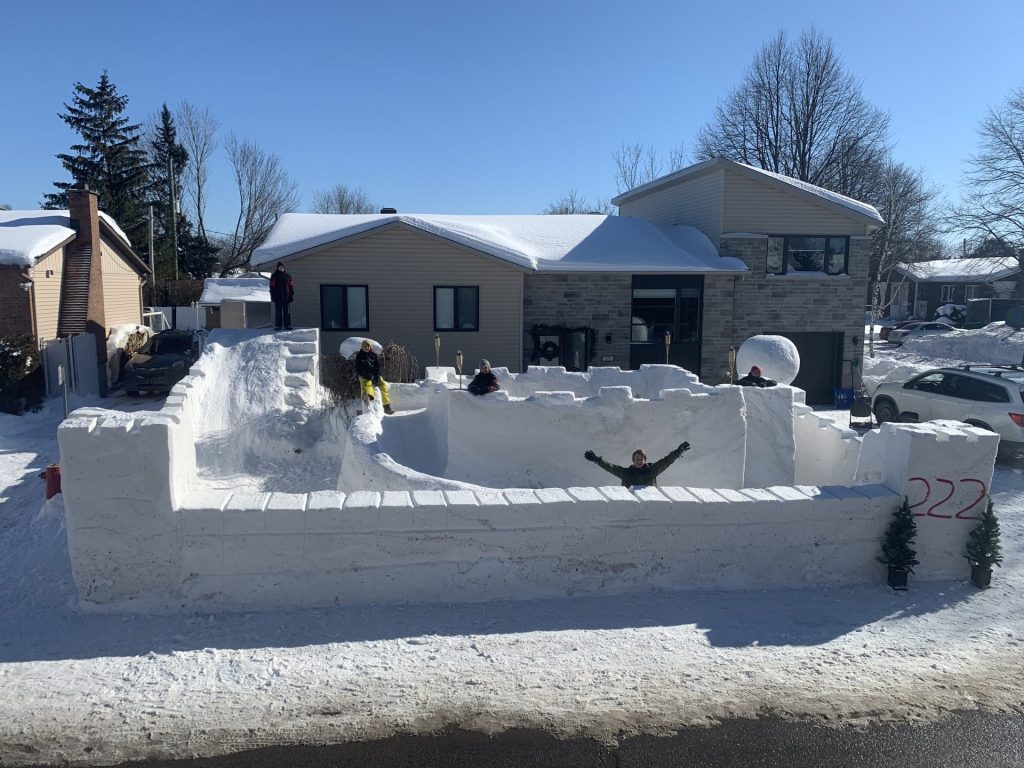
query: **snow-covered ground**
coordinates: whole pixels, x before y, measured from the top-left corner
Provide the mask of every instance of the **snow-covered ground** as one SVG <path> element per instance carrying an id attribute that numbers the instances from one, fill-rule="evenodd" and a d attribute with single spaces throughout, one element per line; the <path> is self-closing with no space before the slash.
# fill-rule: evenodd
<path id="1" fill-rule="evenodd" d="M 80 614 L 70 573 L 60 496 L 44 504 L 41 470 L 57 458 L 55 431 L 63 412 L 55 401 L 42 412 L 19 417 L 0 415 L 0 691 L 0 764 L 106 764 L 131 758 L 212 755 L 275 743 L 321 743 L 430 731 L 452 723 L 489 732 L 530 725 L 562 735 L 588 735 L 607 740 L 639 732 L 664 733 L 684 725 L 770 712 L 789 717 L 812 716 L 834 724 L 877 719 L 932 719 L 954 709 L 1024 710 L 1024 473 L 997 467 L 992 491 L 1002 527 L 1005 561 L 986 592 L 962 582 L 914 583 L 906 594 L 877 586 L 767 591 L 653 594 L 616 598 L 393 607 L 388 606 L 250 614 L 160 616 Z M 878 345 L 875 357 L 865 357 L 866 384 L 937 364 L 914 343 L 901 350 Z M 978 342 L 961 334 L 936 351 L 945 361 L 974 360 Z M 117 397 L 104 406 L 146 407 Z M 1008 332 L 1002 343 L 1024 349 Z"/>

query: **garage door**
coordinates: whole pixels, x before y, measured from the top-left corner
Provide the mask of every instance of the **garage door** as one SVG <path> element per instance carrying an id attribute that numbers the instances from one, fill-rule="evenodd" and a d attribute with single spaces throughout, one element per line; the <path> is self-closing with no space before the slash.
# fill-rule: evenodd
<path id="1" fill-rule="evenodd" d="M 796 345 L 800 358 L 800 371 L 792 384 L 806 391 L 806 401 L 808 405 L 826 405 L 834 402 L 834 388 L 841 387 L 842 377 L 842 354 L 844 334 L 831 332 L 778 332 L 774 334 L 788 338 Z"/>

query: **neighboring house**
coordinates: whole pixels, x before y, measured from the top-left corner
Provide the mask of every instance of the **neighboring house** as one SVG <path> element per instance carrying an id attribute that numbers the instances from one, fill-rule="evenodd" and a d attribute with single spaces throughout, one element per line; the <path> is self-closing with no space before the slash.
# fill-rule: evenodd
<path id="1" fill-rule="evenodd" d="M 273 320 L 269 287 L 269 278 L 255 273 L 250 276 L 231 278 L 208 278 L 204 280 L 203 292 L 197 304 L 205 309 L 205 328 L 210 329 L 225 327 L 258 327 L 269 326 Z M 225 313 L 229 317 L 224 320 Z"/>
<path id="2" fill-rule="evenodd" d="M 441 339 L 440 363 L 451 366 L 459 350 L 470 372 L 481 357 L 517 372 L 531 364 L 564 365 L 572 371 L 602 364 L 631 368 L 668 361 L 686 367 L 711 384 L 728 380 L 729 350 L 756 333 L 778 333 L 792 338 L 804 360 L 797 384 L 807 390 L 809 402 L 831 402 L 833 387 L 850 384 L 850 364 L 860 356 L 871 231 L 882 224 L 876 209 L 806 184 L 724 160 L 712 160 L 672 174 L 616 198 L 623 216 L 582 215 L 552 216 L 334 215 L 286 214 L 252 258 L 257 267 L 285 261 L 295 282 L 294 324 L 321 328 L 325 352 L 349 336 L 363 335 L 409 348 L 423 366 L 435 364 L 434 334 Z"/>
<path id="3" fill-rule="evenodd" d="M 106 335 L 114 325 L 142 322 L 142 285 L 150 270 L 134 252 L 126 236 L 110 217 L 99 211 L 97 195 L 87 189 L 72 189 L 68 191 L 69 210 L 0 211 L 0 335 L 31 334 L 42 344 L 50 339 L 89 332 L 97 337 L 97 359 L 102 364 L 106 362 Z"/>
<path id="4" fill-rule="evenodd" d="M 972 258 L 935 260 L 896 266 L 892 280 L 886 287 L 885 299 L 890 302 L 889 316 L 898 319 L 913 317 L 929 320 L 934 318 L 937 308 L 945 304 L 966 305 L 969 300 L 983 298 L 1009 298 L 1013 294 L 1020 271 L 1019 260 L 1010 257 Z"/>

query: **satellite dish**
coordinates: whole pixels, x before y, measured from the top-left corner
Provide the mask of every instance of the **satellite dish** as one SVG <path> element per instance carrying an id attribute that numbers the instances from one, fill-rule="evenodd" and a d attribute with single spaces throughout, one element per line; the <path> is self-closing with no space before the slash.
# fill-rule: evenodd
<path id="1" fill-rule="evenodd" d="M 1024 325 L 1024 308 L 1017 306 L 1010 309 L 1006 314 L 1005 323 L 1016 330 L 1020 330 Z"/>

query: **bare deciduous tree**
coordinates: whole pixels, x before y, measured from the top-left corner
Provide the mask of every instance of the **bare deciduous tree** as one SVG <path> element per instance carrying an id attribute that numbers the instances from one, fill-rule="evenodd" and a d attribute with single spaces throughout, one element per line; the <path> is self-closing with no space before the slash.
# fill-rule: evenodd
<path id="1" fill-rule="evenodd" d="M 362 189 L 350 187 L 343 184 L 338 184 L 329 190 L 318 190 L 313 194 L 312 212 L 320 214 L 367 214 L 377 212 L 377 207 Z"/>
<path id="2" fill-rule="evenodd" d="M 281 214 L 295 210 L 298 206 L 297 187 L 282 166 L 279 157 L 262 150 L 252 143 L 240 141 L 232 134 L 224 144 L 234 173 L 239 195 L 239 212 L 234 231 L 220 251 L 221 277 L 236 269 L 249 265 L 253 251 L 264 241 L 272 226 Z"/>
<path id="3" fill-rule="evenodd" d="M 188 218 L 195 224 L 198 234 L 204 242 L 208 240 L 204 219 L 206 203 L 206 186 L 209 174 L 209 160 L 217 145 L 216 133 L 219 127 L 218 122 L 207 108 L 199 109 L 186 101 L 182 101 L 175 114 L 178 131 L 178 139 L 187 151 L 190 161 L 186 167 L 182 180 L 183 191 L 188 211 Z"/>
<path id="4" fill-rule="evenodd" d="M 971 236 L 976 240 L 993 239 L 1008 244 L 1019 252 L 1024 250 L 1024 85 L 1014 91 L 1003 105 L 990 111 L 978 128 L 979 143 L 978 152 L 969 159 L 965 179 L 966 194 L 961 202 L 950 209 L 950 225 L 957 231 Z"/>
<path id="5" fill-rule="evenodd" d="M 741 84 L 716 107 L 714 120 L 700 131 L 695 154 L 699 160 L 723 157 L 796 178 L 856 198 L 865 199 L 864 185 L 871 183 L 870 175 L 887 154 L 888 116 L 865 100 L 858 83 L 845 70 L 830 40 L 812 28 L 792 43 L 782 30 L 757 53 Z"/>
<path id="6" fill-rule="evenodd" d="M 576 189 L 571 189 L 555 202 L 546 206 L 542 213 L 549 215 L 584 214 L 609 214 L 613 213 L 610 203 L 606 200 L 598 199 L 592 203 L 588 202 Z"/>
<path id="7" fill-rule="evenodd" d="M 616 166 L 615 180 L 618 193 L 622 193 L 650 182 L 666 174 L 683 168 L 685 164 L 684 146 L 680 145 L 671 150 L 667 163 L 661 159 L 652 144 L 644 145 L 640 143 L 624 144 L 613 153 Z"/>

